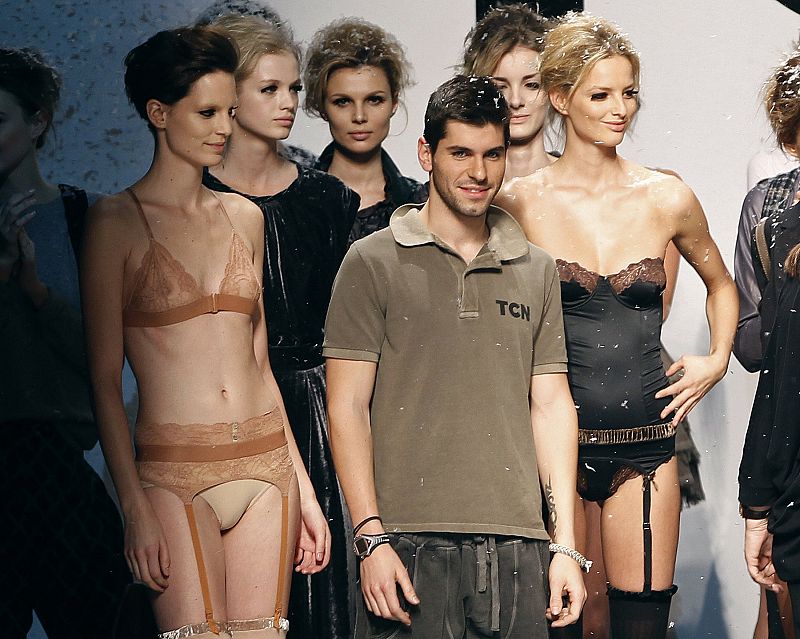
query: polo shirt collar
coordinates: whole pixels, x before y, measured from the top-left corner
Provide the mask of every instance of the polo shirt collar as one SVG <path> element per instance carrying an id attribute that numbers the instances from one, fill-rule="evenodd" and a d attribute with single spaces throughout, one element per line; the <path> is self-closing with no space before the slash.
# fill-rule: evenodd
<path id="1" fill-rule="evenodd" d="M 497 263 L 516 259 L 529 253 L 529 244 L 521 228 L 514 218 L 504 210 L 491 205 L 487 213 L 487 224 L 489 228 L 489 237 L 486 247 Z M 426 227 L 421 216 L 421 208 L 413 204 L 407 204 L 396 209 L 390 220 L 390 228 L 396 242 L 402 246 L 411 247 L 432 243 L 452 252 L 449 246 Z"/>

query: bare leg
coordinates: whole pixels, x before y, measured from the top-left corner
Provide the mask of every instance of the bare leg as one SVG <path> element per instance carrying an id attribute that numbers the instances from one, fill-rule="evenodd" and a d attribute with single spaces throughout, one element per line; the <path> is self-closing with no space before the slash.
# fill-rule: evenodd
<path id="1" fill-rule="evenodd" d="M 156 620 L 160 632 L 175 630 L 184 626 L 200 624 L 206 621 L 205 611 L 197 563 L 185 506 L 176 495 L 163 488 L 151 487 L 146 489 L 146 494 L 162 526 L 166 538 L 170 556 L 170 569 L 169 584 L 165 592 L 153 596 L 153 607 Z M 213 511 L 203 499 L 194 499 L 194 511 L 204 560 L 215 619 L 219 621 L 226 619 L 225 594 L 225 562 L 218 521 Z M 224 633 L 218 637 L 228 636 Z"/>
<path id="2" fill-rule="evenodd" d="M 606 593 L 607 583 L 601 540 L 601 507 L 595 502 L 581 500 L 585 523 L 585 550 L 579 551 L 592 560 L 593 564 L 591 570 L 585 577 L 585 581 L 588 597 L 583 609 L 583 638 L 588 639 L 609 639 L 609 607 Z M 581 505 L 576 505 L 577 510 Z"/>
<path id="3" fill-rule="evenodd" d="M 294 477 L 289 490 L 287 544 L 281 557 L 282 515 L 282 496 L 278 488 L 271 485 L 255 499 L 237 524 L 223 535 L 227 572 L 227 611 L 229 621 L 247 621 L 256 626 L 261 619 L 266 624 L 276 616 L 276 599 L 282 578 L 282 589 L 280 605 L 281 616 L 286 617 L 295 545 L 298 534 L 299 518 L 299 491 Z M 239 630 L 234 625 L 232 635 L 244 639 L 264 639 L 280 637 L 286 634 L 277 628 L 267 628 Z"/>
<path id="4" fill-rule="evenodd" d="M 601 525 L 603 552 L 608 581 L 612 588 L 610 606 L 612 633 L 615 639 L 659 639 L 665 636 L 668 622 L 669 602 L 671 598 L 679 531 L 680 499 L 676 458 L 659 466 L 649 486 L 649 519 L 652 532 L 652 546 L 650 554 L 651 584 L 646 583 L 645 535 L 643 529 L 643 499 L 647 499 L 648 480 L 636 476 L 622 484 L 616 493 L 606 501 L 603 507 Z"/>

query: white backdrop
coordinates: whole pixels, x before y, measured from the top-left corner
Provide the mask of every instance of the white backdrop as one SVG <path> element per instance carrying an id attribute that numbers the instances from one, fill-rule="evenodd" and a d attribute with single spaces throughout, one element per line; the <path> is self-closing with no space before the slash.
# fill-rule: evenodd
<path id="1" fill-rule="evenodd" d="M 643 56 L 642 108 L 634 133 L 624 145 L 623 153 L 645 164 L 677 170 L 703 201 L 722 254 L 731 266 L 739 207 L 744 196 L 746 160 L 770 142 L 758 95 L 764 80 L 797 35 L 800 18 L 774 0 L 669 0 L 586 0 L 586 9 L 620 23 Z M 157 30 L 189 22 L 207 3 L 203 0 L 173 0 L 168 4 L 155 0 L 106 0 L 101 3 L 84 0 L 5 0 L 0 36 L 3 45 L 40 47 L 64 70 L 66 86 L 54 138 L 43 151 L 45 172 L 54 179 L 76 183 L 98 191 L 115 191 L 136 179 L 148 166 L 153 143 L 143 124 L 126 103 L 122 91 L 122 58 L 127 50 Z M 734 362 L 726 379 L 691 416 L 694 435 L 703 456 L 701 471 L 709 501 L 684 513 L 676 582 L 681 586 L 672 608 L 676 637 L 751 638 L 758 593 L 746 576 L 741 556 L 742 527 L 736 513 L 736 470 L 756 379 Z M 418 84 L 407 94 L 407 118 L 400 109 L 386 147 L 405 174 L 423 178 L 414 155 L 428 93 L 451 74 L 474 16 L 474 0 L 274 0 L 271 5 L 294 25 L 298 38 L 307 40 L 318 27 L 341 15 L 357 15 L 385 26 L 406 44 Z M 671 316 L 665 328 L 665 341 L 673 355 L 707 349 L 702 285 L 689 267 L 683 267 Z M 318 152 L 328 140 L 325 123 L 300 117 L 290 141 Z"/>

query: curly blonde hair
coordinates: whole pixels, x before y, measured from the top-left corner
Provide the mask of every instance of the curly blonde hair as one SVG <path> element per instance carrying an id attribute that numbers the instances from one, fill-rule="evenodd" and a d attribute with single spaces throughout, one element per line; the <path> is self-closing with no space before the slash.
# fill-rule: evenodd
<path id="1" fill-rule="evenodd" d="M 770 125 L 776 136 L 778 143 L 797 157 L 799 152 L 796 148 L 798 132 L 800 128 L 800 48 L 796 48 L 786 59 L 782 64 L 775 68 L 764 88 L 764 101 Z"/>
<path id="2" fill-rule="evenodd" d="M 631 63 L 635 82 L 638 86 L 640 74 L 640 60 L 639 55 L 625 35 L 610 21 L 585 13 L 569 12 L 548 32 L 544 49 L 541 56 L 540 69 L 543 87 L 549 93 L 555 91 L 564 93 L 568 100 L 598 61 L 615 56 L 622 56 Z"/>
<path id="3" fill-rule="evenodd" d="M 392 35 L 379 26 L 358 18 L 346 17 L 335 21 L 317 31 L 308 48 L 304 76 L 304 83 L 306 90 L 304 108 L 310 116 L 325 117 L 325 102 L 328 80 L 334 71 L 341 68 L 357 68 L 363 66 L 372 66 L 384 69 L 389 85 L 393 102 L 397 103 L 403 91 L 412 84 L 411 66 L 407 59 L 403 45 Z"/>
<path id="4" fill-rule="evenodd" d="M 236 45 L 239 51 L 239 61 L 235 73 L 237 83 L 251 74 L 262 55 L 288 53 L 294 57 L 299 66 L 301 62 L 301 50 L 298 44 L 294 41 L 292 32 L 288 25 L 280 26 L 259 16 L 227 14 L 218 18 L 213 22 L 213 26 L 225 33 Z"/>
<path id="5" fill-rule="evenodd" d="M 517 47 L 524 47 L 541 54 L 544 48 L 545 35 L 551 23 L 528 6 L 520 3 L 495 6 L 479 21 L 467 35 L 464 42 L 464 54 L 461 68 L 464 75 L 491 76 L 503 57 Z"/>

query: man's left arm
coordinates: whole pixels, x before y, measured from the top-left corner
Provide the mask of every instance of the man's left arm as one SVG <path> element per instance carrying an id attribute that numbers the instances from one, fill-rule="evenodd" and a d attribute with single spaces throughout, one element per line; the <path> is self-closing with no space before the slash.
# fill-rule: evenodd
<path id="1" fill-rule="evenodd" d="M 576 498 L 577 450 L 577 416 L 565 373 L 545 373 L 532 376 L 531 384 L 531 410 L 533 434 L 539 474 L 550 516 L 553 542 L 571 548 L 575 549 L 574 511 Z M 553 627 L 562 627 L 577 621 L 586 598 L 585 585 L 578 562 L 563 553 L 555 553 L 552 559 L 549 571 L 550 597 L 549 617 L 553 622 Z M 568 608 L 562 607 L 562 596 L 567 596 L 569 600 Z"/>

